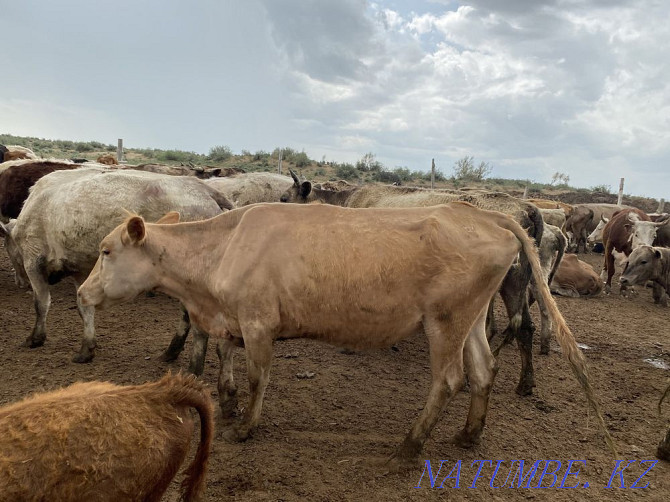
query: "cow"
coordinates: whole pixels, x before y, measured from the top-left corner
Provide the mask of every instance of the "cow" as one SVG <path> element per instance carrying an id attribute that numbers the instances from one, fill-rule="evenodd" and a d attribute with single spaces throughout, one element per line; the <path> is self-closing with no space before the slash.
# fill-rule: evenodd
<path id="1" fill-rule="evenodd" d="M 627 208 L 616 212 L 603 229 L 603 243 L 605 248 L 603 269 L 606 274 L 605 287 L 605 293 L 609 294 L 611 290 L 611 283 L 615 270 L 615 259 L 612 251 L 615 250 L 629 256 L 632 250 L 631 237 L 631 227 L 630 218 L 635 218 L 641 221 L 649 221 L 649 217 L 642 211 L 636 208 Z M 622 285 L 620 292 L 622 295 L 626 288 Z"/>
<path id="2" fill-rule="evenodd" d="M 65 161 L 47 160 L 39 159 L 25 162 L 18 165 L 13 165 L 0 173 L 0 220 L 6 223 L 11 218 L 17 218 L 19 214 L 24 202 L 28 196 L 29 190 L 37 180 L 46 175 L 57 170 L 68 170 L 77 168 L 80 166 L 71 162 Z"/>
<path id="3" fill-rule="evenodd" d="M 544 281 L 547 284 L 551 284 L 552 280 L 556 273 L 563 259 L 567 243 L 566 238 L 559 227 L 545 223 L 539 248 L 539 255 Z M 550 351 L 550 341 L 552 329 L 551 320 L 548 310 L 543 302 L 538 302 L 541 318 L 540 351 L 540 355 L 548 355 Z M 531 280 L 530 289 L 529 306 L 540 296 L 535 282 Z"/>
<path id="4" fill-rule="evenodd" d="M 201 181 L 191 177 L 175 177 L 137 171 L 121 171 L 99 167 L 83 167 L 75 170 L 56 171 L 41 178 L 34 186 L 18 218 L 0 226 L 0 235 L 5 236 L 5 245 L 16 272 L 29 282 L 33 291 L 36 314 L 35 326 L 23 345 L 32 348 L 43 345 L 47 336 L 46 319 L 50 303 L 49 286 L 68 276 L 73 277 L 76 288 L 81 284 L 96 263 L 99 241 L 125 217 L 124 209 L 144 215 L 150 219 L 157 219 L 168 211 L 179 210 L 186 220 L 206 219 L 232 207 L 231 203 L 221 194 Z M 80 351 L 72 360 L 78 363 L 90 362 L 93 358 L 95 346 L 94 309 L 77 305 L 84 324 L 84 332 Z M 168 361 L 172 355 L 169 348 L 164 357 Z M 183 329 L 189 329 L 188 322 L 180 324 Z"/>
<path id="5" fill-rule="evenodd" d="M 566 219 L 565 230 L 569 240 L 568 251 L 578 253 L 580 246 L 583 246 L 584 253 L 588 252 L 586 245 L 587 236 L 593 231 L 602 217 L 611 218 L 614 213 L 622 209 L 630 208 L 630 206 L 600 203 L 576 204 L 571 215 Z"/>
<path id="6" fill-rule="evenodd" d="M 214 177 L 220 176 L 222 172 L 221 168 L 204 168 L 199 166 L 187 165 L 174 166 L 150 163 L 145 164 L 123 166 L 123 169 L 136 170 L 176 176 L 193 176 L 202 179 L 208 179 Z"/>
<path id="7" fill-rule="evenodd" d="M 563 296 L 574 297 L 587 297 L 599 295 L 603 288 L 603 284 L 600 278 L 591 265 L 580 260 L 573 254 L 569 254 L 564 256 L 553 278 L 553 282 L 550 283 L 550 288 L 553 293 Z"/>
<path id="8" fill-rule="evenodd" d="M 650 221 L 638 220 L 629 221 L 632 225 L 632 230 L 631 243 L 633 248 L 643 245 L 651 245 L 661 247 L 670 247 L 670 215 L 665 215 L 654 221 L 650 215 Z"/>
<path id="9" fill-rule="evenodd" d="M 96 161 L 97 163 L 107 165 L 118 165 L 119 163 L 116 155 L 109 153 L 105 154 L 103 154 L 98 157 Z"/>
<path id="10" fill-rule="evenodd" d="M 652 281 L 657 285 L 659 290 L 662 288 L 666 294 L 670 294 L 670 248 L 656 247 L 643 245 L 634 249 L 628 257 L 627 265 L 620 279 L 622 288 L 629 285 L 644 284 L 648 281 Z M 664 297 L 657 302 L 667 306 L 667 299 Z M 654 294 L 655 300 L 658 294 L 655 290 Z"/>
<path id="11" fill-rule="evenodd" d="M 290 170 L 295 184 L 279 199 L 283 202 L 308 203 L 319 202 L 353 208 L 386 207 L 426 207 L 456 201 L 465 201 L 483 209 L 497 210 L 510 215 L 534 238 L 536 243 L 540 245 L 544 224 L 538 208 L 532 204 L 515 198 L 505 193 L 477 190 L 465 192 L 452 190 L 428 190 L 419 188 L 399 187 L 384 185 L 365 185 L 342 191 L 321 190 L 313 187 L 310 181 L 299 179 L 294 172 Z M 511 269 L 500 290 L 510 322 L 507 329 L 504 344 L 516 338 L 521 357 L 521 374 L 516 390 L 519 395 L 530 395 L 535 384 L 532 357 L 533 326 L 528 307 L 527 290 L 531 277 L 529 264 L 522 259 L 519 264 Z M 487 329 L 490 340 L 495 333 L 493 325 L 493 302 L 489 310 Z M 539 304 L 543 298 L 537 297 Z"/>
<path id="12" fill-rule="evenodd" d="M 559 228 L 559 229 L 563 227 L 565 223 L 566 219 L 565 212 L 561 209 L 551 209 L 539 208 L 543 218 L 544 222 L 550 224 Z"/>
<path id="13" fill-rule="evenodd" d="M 457 444 L 467 447 L 480 440 L 496 364 L 486 339 L 485 326 L 488 305 L 520 253 L 527 260 L 550 313 L 563 354 L 569 360 L 611 445 L 601 414 L 586 374 L 586 362 L 543 280 L 537 252 L 525 230 L 509 216 L 461 203 L 431 207 L 354 209 L 323 205 L 272 204 L 248 205 L 201 222 L 152 224 L 132 215 L 102 240 L 97 264 L 79 290 L 81 304 L 105 308 L 130 300 L 145 291 L 157 290 L 179 299 L 199 326 L 212 335 L 224 338 L 229 353 L 223 354 L 218 387 L 222 416 L 231 416 L 236 408 L 236 394 L 229 354 L 235 343 L 245 345 L 250 394 L 242 421 L 224 432 L 228 440 L 247 440 L 259 421 L 263 398 L 269 379 L 273 340 L 306 337 L 353 349 L 384 347 L 422 330 L 429 338 L 432 381 L 427 403 L 391 462 L 416 459 L 444 407 L 462 385 L 466 370 L 470 382 L 471 404 L 465 427 L 456 437 Z"/>
<path id="14" fill-rule="evenodd" d="M 207 388 L 193 376 L 174 375 L 168 374 L 158 381 L 141 385 L 121 386 L 106 382 L 82 382 L 51 392 L 39 393 L 15 403 L 0 407 L 0 499 L 10 501 L 109 501 L 130 500 L 159 501 L 186 458 L 194 431 L 194 422 L 188 409 L 195 408 L 200 420 L 200 440 L 192 463 L 187 467 L 181 487 L 183 500 L 198 501 L 204 492 L 206 473 L 214 430 L 213 407 Z"/>
<path id="15" fill-rule="evenodd" d="M 279 200 L 282 194 L 292 186 L 293 182 L 292 178 L 283 175 L 272 173 L 259 172 L 255 173 L 245 173 L 227 177 L 209 179 L 206 183 L 225 195 L 236 207 L 242 207 L 250 204 L 264 202 L 274 202 Z"/>
<path id="16" fill-rule="evenodd" d="M 9 161 L 25 159 L 36 159 L 37 157 L 33 151 L 29 148 L 16 145 L 0 145 L 0 163 Z"/>
<path id="17" fill-rule="evenodd" d="M 570 216 L 573 210 L 573 206 L 569 204 L 557 201 L 546 199 L 531 198 L 525 200 L 532 203 L 541 209 L 562 209 L 566 218 Z"/>

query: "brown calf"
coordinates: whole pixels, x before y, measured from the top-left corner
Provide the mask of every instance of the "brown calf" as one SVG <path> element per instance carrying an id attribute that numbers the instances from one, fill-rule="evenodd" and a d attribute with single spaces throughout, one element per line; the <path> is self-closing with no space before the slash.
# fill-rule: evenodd
<path id="1" fill-rule="evenodd" d="M 186 470 L 182 488 L 184 501 L 198 500 L 203 491 L 213 430 L 213 411 L 208 391 L 194 376 L 167 375 L 158 381 L 137 386 L 120 386 L 105 382 L 78 383 L 56 391 L 38 394 L 0 409 L 0 500 L 85 501 L 159 501 L 187 455 L 194 426 L 188 409 L 194 407 L 200 415 L 201 439 L 193 461 Z"/>
<path id="2" fill-rule="evenodd" d="M 640 221 L 650 221 L 650 218 L 642 211 L 636 208 L 627 208 L 615 213 L 603 229 L 603 242 L 605 249 L 605 259 L 603 268 L 607 274 L 607 278 L 605 284 L 605 292 L 610 294 L 611 288 L 611 283 L 615 270 L 615 259 L 612 251 L 615 250 L 629 256 L 632 251 L 631 234 L 632 236 L 632 223 L 630 219 L 631 216 L 636 217 Z M 621 291 L 625 291 L 625 285 L 622 283 Z"/>
<path id="3" fill-rule="evenodd" d="M 115 155 L 110 153 L 106 154 L 104 154 L 99 156 L 96 161 L 101 164 L 110 165 L 118 165 L 118 161 Z"/>

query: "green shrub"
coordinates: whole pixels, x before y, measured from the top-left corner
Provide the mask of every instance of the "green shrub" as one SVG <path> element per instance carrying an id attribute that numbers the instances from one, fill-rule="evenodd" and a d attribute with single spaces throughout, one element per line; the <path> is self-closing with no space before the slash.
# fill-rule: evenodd
<path id="1" fill-rule="evenodd" d="M 356 179 L 358 175 L 355 167 L 351 164 L 347 163 L 338 164 L 335 170 L 335 175 L 341 179 L 347 180 Z"/>
<path id="2" fill-rule="evenodd" d="M 232 151 L 229 146 L 215 146 L 211 148 L 208 155 L 208 159 L 212 161 L 218 162 L 222 162 L 227 160 L 232 157 Z"/>

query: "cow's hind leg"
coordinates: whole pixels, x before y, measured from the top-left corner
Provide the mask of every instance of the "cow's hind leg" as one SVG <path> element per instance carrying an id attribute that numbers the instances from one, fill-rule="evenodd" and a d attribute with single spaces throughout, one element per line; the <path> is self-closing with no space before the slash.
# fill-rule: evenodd
<path id="1" fill-rule="evenodd" d="M 46 320 L 51 301 L 50 293 L 48 283 L 41 273 L 36 270 L 36 267 L 26 264 L 25 268 L 33 291 L 34 304 L 36 316 L 35 323 L 31 334 L 25 341 L 23 345 L 30 348 L 35 348 L 43 345 L 47 337 L 46 326 Z"/>
<path id="2" fill-rule="evenodd" d="M 220 371 L 218 381 L 219 404 L 224 418 L 231 418 L 235 415 L 237 407 L 237 389 L 234 382 L 233 371 L 233 353 L 235 345 L 230 338 L 223 338 L 217 341 L 216 349 L 220 364 Z"/>
<path id="3" fill-rule="evenodd" d="M 478 443 L 485 424 L 490 392 L 498 369 L 495 359 L 492 354 L 485 335 L 485 317 L 483 313 L 471 330 L 466 340 L 464 348 L 464 357 L 466 373 L 469 379 L 471 398 L 470 408 L 464 429 L 455 436 L 454 441 L 457 445 L 466 448 Z"/>
<path id="4" fill-rule="evenodd" d="M 429 338 L 432 380 L 426 404 L 401 445 L 388 461 L 401 463 L 414 460 L 420 452 L 424 443 L 435 425 L 442 410 L 464 383 L 463 362 L 463 346 L 469 327 L 465 327 L 457 323 L 449 323 L 436 319 L 426 318 L 423 323 L 426 334 Z"/>
<path id="5" fill-rule="evenodd" d="M 76 363 L 87 363 L 92 361 L 94 357 L 96 344 L 95 323 L 95 307 L 91 306 L 82 306 L 80 295 L 77 295 L 77 306 L 79 314 L 83 322 L 83 337 L 79 353 L 72 357 L 72 361 Z M 77 291 L 83 280 L 75 279 L 75 291 Z"/>
<path id="6" fill-rule="evenodd" d="M 241 423 L 230 429 L 225 434 L 226 438 L 230 440 L 243 441 L 247 439 L 259 421 L 265 391 L 268 383 L 272 358 L 272 338 L 265 327 L 257 322 L 252 325 L 242 328 L 247 362 L 250 398 Z"/>

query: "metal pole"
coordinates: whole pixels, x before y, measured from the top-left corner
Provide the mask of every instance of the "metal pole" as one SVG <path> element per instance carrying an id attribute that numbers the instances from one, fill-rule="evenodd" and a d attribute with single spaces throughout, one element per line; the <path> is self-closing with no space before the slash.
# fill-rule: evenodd
<path id="1" fill-rule="evenodd" d="M 122 162 L 123 158 L 123 139 L 119 138 L 118 140 L 117 149 L 117 160 L 119 163 Z"/>
<path id="2" fill-rule="evenodd" d="M 617 205 L 619 205 L 619 207 L 622 203 L 623 194 L 624 182 L 624 178 L 621 178 L 620 181 L 619 192 L 618 194 Z"/>
<path id="3" fill-rule="evenodd" d="M 431 189 L 434 189 L 435 185 L 435 162 L 433 157 L 431 165 Z"/>

